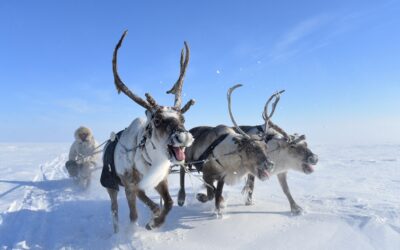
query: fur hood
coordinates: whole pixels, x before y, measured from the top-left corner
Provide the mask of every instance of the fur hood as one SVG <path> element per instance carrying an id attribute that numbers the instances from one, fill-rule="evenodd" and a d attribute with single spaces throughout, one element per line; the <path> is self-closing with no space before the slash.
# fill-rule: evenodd
<path id="1" fill-rule="evenodd" d="M 76 141 L 82 142 L 81 138 L 79 136 L 80 133 L 86 133 L 88 134 L 87 141 L 93 141 L 94 137 L 93 139 L 93 134 L 91 130 L 91 129 L 88 128 L 83 126 L 81 126 L 75 131 L 74 136 Z"/>

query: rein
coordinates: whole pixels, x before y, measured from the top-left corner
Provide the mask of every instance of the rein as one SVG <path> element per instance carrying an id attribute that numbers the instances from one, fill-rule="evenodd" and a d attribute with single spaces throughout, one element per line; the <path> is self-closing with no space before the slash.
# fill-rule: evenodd
<path id="1" fill-rule="evenodd" d="M 98 149 L 106 143 L 109 141 L 107 140 L 103 142 L 99 145 L 93 149 L 93 153 L 89 154 L 90 155 L 85 155 L 85 156 L 81 154 L 78 155 L 79 159 L 77 160 L 83 160 L 89 157 L 97 154 L 103 152 L 103 150 L 95 151 Z"/>

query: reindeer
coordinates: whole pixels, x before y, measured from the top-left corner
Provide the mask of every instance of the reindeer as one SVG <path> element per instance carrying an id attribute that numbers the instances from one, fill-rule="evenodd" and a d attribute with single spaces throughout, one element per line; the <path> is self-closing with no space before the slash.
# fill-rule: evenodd
<path id="1" fill-rule="evenodd" d="M 300 135 L 296 134 L 292 135 L 287 134 L 283 129 L 271 121 L 270 120 L 271 115 L 268 115 L 268 108 L 271 98 L 270 98 L 264 106 L 263 117 L 265 122 L 263 125 L 253 126 L 241 126 L 240 128 L 251 135 L 261 133 L 266 135 L 266 140 L 269 150 L 268 155 L 275 164 L 275 167 L 271 174 L 277 176 L 281 187 L 289 202 L 292 214 L 297 215 L 301 214 L 303 210 L 295 201 L 292 196 L 287 181 L 287 172 L 290 170 L 301 172 L 307 174 L 313 173 L 314 169 L 313 167 L 318 163 L 318 156 L 309 149 L 307 144 L 305 135 Z M 243 192 L 246 196 L 246 205 L 250 205 L 253 203 L 252 196 L 254 189 L 254 185 L 255 177 L 249 174 L 247 178 L 246 184 L 243 189 Z M 276 93 L 278 97 L 283 91 Z"/>
<path id="2" fill-rule="evenodd" d="M 247 134 L 239 128 L 233 116 L 231 109 L 231 95 L 234 89 L 242 85 L 236 85 L 228 90 L 227 99 L 228 97 L 228 108 L 230 117 L 237 131 L 229 127 L 222 125 L 215 127 L 205 127 L 207 126 L 193 128 L 190 132 L 196 139 L 192 146 L 186 150 L 186 159 L 188 162 L 195 161 L 203 161 L 204 165 L 200 166 L 196 165 L 197 168 L 203 172 L 203 177 L 207 190 L 207 194 L 201 193 L 197 193 L 197 199 L 201 202 L 207 202 L 215 198 L 215 206 L 217 214 L 220 215 L 223 205 L 223 201 L 222 193 L 224 184 L 233 185 L 250 172 L 252 176 L 256 176 L 262 181 L 267 179 L 271 172 L 274 164 L 267 158 L 267 146 L 260 136 L 256 135 L 251 136 Z M 181 168 L 181 188 L 178 195 L 178 203 L 181 207 L 185 201 L 184 180 L 184 176 L 185 170 L 183 166 Z M 217 182 L 217 187 L 214 186 L 214 182 Z"/>
<path id="3" fill-rule="evenodd" d="M 263 137 L 268 147 L 268 156 L 275 165 L 273 170 L 269 171 L 269 177 L 273 175 L 277 175 L 281 187 L 288 199 L 290 204 L 292 214 L 296 215 L 300 214 L 303 210 L 294 200 L 290 192 L 287 182 L 287 170 L 296 170 L 306 174 L 310 174 L 314 171 L 313 166 L 317 164 L 318 158 L 308 147 L 304 135 L 298 136 L 297 134 L 289 135 L 281 128 L 270 120 L 275 111 L 276 106 L 280 98 L 280 94 L 285 91 L 280 91 L 270 97 L 264 107 L 263 116 L 264 124 L 256 126 L 241 126 L 238 128 L 251 136 L 259 135 Z M 246 205 L 251 205 L 254 186 L 255 176 L 249 173 L 243 192 L 246 196 Z M 180 178 L 180 189 L 178 195 L 178 205 L 183 206 L 185 199 L 185 191 L 184 187 L 185 179 L 185 171 L 181 167 Z M 275 98 L 271 112 L 268 116 L 268 107 L 270 103 Z M 204 141 L 202 147 L 207 148 L 211 141 Z M 194 137 L 197 138 L 195 131 L 199 130 L 199 128 L 194 128 L 191 130 Z M 202 142 L 196 141 L 197 145 Z M 210 126 L 209 130 L 214 129 Z M 237 132 L 238 129 L 234 128 Z"/>
<path id="4" fill-rule="evenodd" d="M 185 129 L 183 115 L 194 103 L 193 99 L 181 108 L 181 95 L 184 78 L 189 59 L 189 47 L 185 41 L 181 54 L 179 78 L 172 88 L 166 93 L 175 94 L 175 101 L 172 107 L 158 105 L 151 95 L 146 93 L 146 100 L 131 92 L 121 79 L 117 71 L 117 53 L 127 33 L 125 30 L 115 48 L 112 61 L 114 80 L 118 93 L 122 92 L 138 104 L 146 109 L 146 119 L 137 118 L 122 132 L 116 137 L 116 144 L 111 154 L 113 160 L 111 164 L 105 161 L 106 152 L 103 159 L 104 167 L 111 169 L 113 162 L 115 166 L 115 171 L 120 183 L 124 188 L 129 207 L 131 222 L 135 222 L 138 216 L 136 209 L 136 197 L 143 201 L 153 212 L 153 218 L 145 225 L 148 230 L 159 227 L 163 224 L 167 215 L 173 206 L 173 202 L 169 193 L 167 180 L 167 176 L 172 165 L 184 162 L 185 158 L 185 148 L 190 146 L 194 140 L 191 134 Z M 117 201 L 118 187 L 106 189 L 110 197 L 114 232 L 118 232 L 118 205 Z M 153 188 L 159 193 L 164 203 L 162 209 L 145 195 L 145 190 Z M 109 146 L 105 146 L 105 152 Z"/>

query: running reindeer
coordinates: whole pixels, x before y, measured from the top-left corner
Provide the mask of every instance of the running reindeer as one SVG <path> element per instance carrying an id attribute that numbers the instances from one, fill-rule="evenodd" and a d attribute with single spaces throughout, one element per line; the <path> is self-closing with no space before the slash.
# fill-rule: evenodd
<path id="1" fill-rule="evenodd" d="M 282 189 L 289 201 L 292 214 L 300 214 L 302 209 L 294 200 L 291 195 L 287 182 L 287 170 L 296 170 L 308 174 L 314 171 L 313 167 L 318 161 L 318 157 L 309 149 L 305 140 L 305 136 L 289 135 L 281 128 L 269 120 L 275 111 L 276 106 L 283 90 L 270 97 L 265 106 L 263 114 L 264 124 L 256 126 L 240 126 L 239 129 L 235 128 L 237 131 L 241 130 L 252 136 L 259 135 L 263 137 L 268 147 L 268 156 L 275 164 L 274 169 L 269 172 L 270 175 L 277 175 Z M 254 188 L 255 175 L 249 174 L 243 192 L 246 196 L 246 205 L 252 205 L 252 196 Z M 181 174 L 180 189 L 178 195 L 178 203 L 181 207 L 185 201 L 185 191 L 184 187 L 185 179 L 185 169 L 181 168 Z M 196 144 L 202 143 L 202 149 L 209 147 L 213 142 L 213 140 L 196 140 Z M 197 138 L 197 132 L 201 128 L 195 128 L 190 130 L 194 137 Z M 268 109 L 270 102 L 275 98 L 271 112 L 268 116 Z M 209 131 L 216 129 L 211 127 L 207 127 Z"/>
<path id="2" fill-rule="evenodd" d="M 231 94 L 233 90 L 242 85 L 237 85 L 229 89 L 227 96 L 228 98 L 228 108 L 230 117 L 238 132 L 229 127 L 222 125 L 215 127 L 205 127 L 207 126 L 193 128 L 190 132 L 196 139 L 192 146 L 186 150 L 186 160 L 189 162 L 199 162 L 194 164 L 198 170 L 203 172 L 203 177 L 207 190 L 207 194 L 197 193 L 197 199 L 201 202 L 207 202 L 215 198 L 215 205 L 217 214 L 221 214 L 221 209 L 223 206 L 223 201 L 222 193 L 224 184 L 232 185 L 236 183 L 243 177 L 249 173 L 253 176 L 257 176 L 262 181 L 267 179 L 273 169 L 274 165 L 267 157 L 267 145 L 259 135 L 248 135 L 238 127 L 231 110 Z M 181 188 L 178 195 L 178 205 L 183 206 L 185 198 L 184 181 L 185 169 L 182 165 L 180 174 L 181 180 Z M 217 187 L 214 186 L 214 182 L 217 182 Z"/>
<path id="3" fill-rule="evenodd" d="M 167 177 L 171 165 L 182 163 L 185 159 L 185 148 L 191 146 L 194 140 L 191 134 L 185 129 L 183 115 L 194 103 L 193 99 L 181 108 L 182 100 L 181 95 L 185 74 L 189 61 L 189 48 L 186 41 L 182 50 L 180 64 L 180 75 L 172 89 L 167 92 L 175 95 L 174 107 L 160 106 L 147 92 L 145 100 L 131 92 L 118 75 L 117 68 L 117 53 L 127 33 L 125 30 L 114 50 L 112 63 L 115 83 L 118 93 L 122 92 L 146 110 L 147 119 L 136 118 L 125 130 L 118 133 L 114 141 L 110 141 L 105 147 L 105 153 L 103 159 L 104 164 L 101 183 L 106 187 L 111 199 L 111 204 L 114 232 L 118 232 L 118 205 L 117 201 L 118 185 L 107 185 L 107 178 L 103 179 L 103 174 L 115 170 L 114 176 L 124 188 L 130 211 L 130 218 L 131 222 L 137 221 L 136 197 L 143 201 L 153 212 L 153 217 L 145 227 L 150 230 L 162 225 L 173 204 L 168 188 Z M 145 195 L 145 190 L 153 188 L 157 190 L 164 202 L 162 209 Z"/>
<path id="4" fill-rule="evenodd" d="M 271 98 L 265 104 L 263 115 L 264 123 L 265 124 L 256 126 L 241 126 L 241 129 L 252 135 L 261 133 L 266 134 L 265 139 L 269 149 L 269 153 L 268 155 L 275 164 L 275 168 L 272 174 L 277 176 L 281 187 L 289 202 L 291 209 L 291 214 L 296 215 L 301 214 L 303 210 L 294 200 L 289 189 L 287 182 L 287 173 L 289 170 L 293 170 L 307 174 L 311 174 L 314 170 L 313 166 L 315 166 L 318 162 L 318 156 L 309 149 L 307 144 L 305 135 L 300 135 L 296 134 L 292 135 L 287 134 L 283 129 L 271 121 L 268 112 L 268 108 Z M 254 185 L 255 177 L 249 174 L 243 192 L 246 196 L 246 205 L 250 205 L 253 203 L 252 196 L 254 189 Z"/>

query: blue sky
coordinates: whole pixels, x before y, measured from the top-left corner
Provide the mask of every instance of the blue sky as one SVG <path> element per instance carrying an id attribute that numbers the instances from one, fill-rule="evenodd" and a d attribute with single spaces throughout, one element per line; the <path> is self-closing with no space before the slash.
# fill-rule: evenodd
<path id="1" fill-rule="evenodd" d="M 113 49 L 123 30 L 129 29 L 129 33 L 120 51 L 119 62 L 120 75 L 131 90 L 140 95 L 150 92 L 160 104 L 169 105 L 173 104 L 173 96 L 164 94 L 175 82 L 179 71 L 179 54 L 185 39 L 190 44 L 191 58 L 184 86 L 185 101 L 194 97 L 198 103 L 186 114 L 187 126 L 231 124 L 227 113 L 226 90 L 235 83 L 243 83 L 243 87 L 233 94 L 233 107 L 236 119 L 241 124 L 261 124 L 261 111 L 266 100 L 275 90 L 286 89 L 273 120 L 290 132 L 305 133 L 312 143 L 400 143 L 400 137 L 400 14 L 400 2 L 396 1 L 156 1 L 0 1 L 0 142 L 69 142 L 76 127 L 83 125 L 92 127 L 99 142 L 106 139 L 111 131 L 123 129 L 135 118 L 144 114 L 144 110 L 123 95 L 117 95 L 113 82 L 111 63 Z"/>

